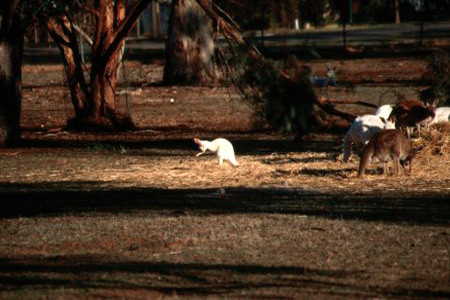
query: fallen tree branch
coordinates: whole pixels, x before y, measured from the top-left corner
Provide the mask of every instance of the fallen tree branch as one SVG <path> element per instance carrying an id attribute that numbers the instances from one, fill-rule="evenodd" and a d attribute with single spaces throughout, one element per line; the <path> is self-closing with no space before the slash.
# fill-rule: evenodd
<path id="1" fill-rule="evenodd" d="M 263 60 L 264 58 L 257 48 L 246 41 L 240 33 L 239 29 L 235 23 L 227 22 L 214 8 L 215 6 L 211 0 L 196 0 L 205 12 L 217 26 L 221 30 L 223 35 L 228 39 L 234 40 L 237 44 L 246 48 L 248 53 L 252 58 L 256 59 Z"/>
<path id="2" fill-rule="evenodd" d="M 250 44 L 247 40 L 244 39 L 239 29 L 235 23 L 227 21 L 225 18 L 229 16 L 223 17 L 219 9 L 219 12 L 212 0 L 196 0 L 196 1 L 222 32 L 222 33 L 227 40 L 232 40 L 245 49 L 250 57 L 261 63 L 263 67 L 268 64 L 263 56 L 254 45 Z M 354 120 L 356 116 L 352 114 L 341 111 L 337 109 L 330 103 L 319 99 L 313 91 L 313 102 L 328 114 L 338 116 L 350 122 Z M 291 78 L 284 70 L 276 70 L 281 78 L 295 84 L 295 79 Z"/>
<path id="3" fill-rule="evenodd" d="M 346 100 L 338 99 L 326 98 L 322 98 L 321 101 L 327 103 L 327 102 L 333 104 L 355 104 L 370 107 L 375 108 L 379 107 L 377 105 L 363 101 L 359 100 Z"/>
<path id="4" fill-rule="evenodd" d="M 323 100 L 317 97 L 314 98 L 316 98 L 315 103 L 323 110 L 328 113 L 332 115 L 338 116 L 350 122 L 352 122 L 356 117 L 354 114 L 343 112 L 337 109 L 329 102 L 325 100 Z"/>
<path id="5" fill-rule="evenodd" d="M 73 27 L 86 42 L 91 46 L 93 45 L 93 41 L 89 36 L 89 35 L 82 30 L 78 25 L 74 24 L 72 24 Z"/>

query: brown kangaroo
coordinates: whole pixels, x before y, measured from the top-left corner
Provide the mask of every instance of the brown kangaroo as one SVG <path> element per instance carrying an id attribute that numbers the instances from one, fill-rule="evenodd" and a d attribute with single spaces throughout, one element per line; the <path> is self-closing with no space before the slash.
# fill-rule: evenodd
<path id="1" fill-rule="evenodd" d="M 396 123 L 396 128 L 404 129 L 410 138 L 412 131 L 413 127 L 417 127 L 420 136 L 420 126 L 426 125 L 431 122 L 435 115 L 434 108 L 433 106 L 427 105 L 418 100 L 410 99 L 412 100 L 404 100 L 399 102 L 393 109 L 389 118 Z"/>
<path id="2" fill-rule="evenodd" d="M 387 174 L 387 163 L 389 160 L 393 160 L 394 166 L 394 174 L 398 176 L 399 172 L 400 166 L 403 168 L 403 172 L 406 173 L 405 167 L 408 166 L 408 174 L 411 174 L 411 165 L 414 154 L 410 140 L 399 131 L 401 130 L 390 129 L 386 130 L 382 130 L 373 136 L 369 142 L 365 147 L 360 161 L 359 168 L 358 177 L 364 176 L 365 170 L 373 158 L 378 158 L 383 164 L 384 170 L 384 174 Z"/>

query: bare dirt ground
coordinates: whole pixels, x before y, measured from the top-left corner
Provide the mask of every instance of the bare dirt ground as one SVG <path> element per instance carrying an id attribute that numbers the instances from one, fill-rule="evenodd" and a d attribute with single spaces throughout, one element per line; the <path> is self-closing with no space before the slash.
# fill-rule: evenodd
<path id="1" fill-rule="evenodd" d="M 420 148 L 411 177 L 388 177 L 381 174 L 377 164 L 371 167 L 365 180 L 356 178 L 358 159 L 346 164 L 337 160 L 342 135 L 315 133 L 302 143 L 294 142 L 292 137 L 271 132 L 232 91 L 222 87 L 164 87 L 157 84 L 161 78 L 162 65 L 130 62 L 125 69 L 123 88 L 133 92 L 122 96 L 120 105 L 131 112 L 139 128 L 136 132 L 117 134 L 71 133 L 60 129 L 72 112 L 67 92 L 62 86 L 62 67 L 57 65 L 27 65 L 24 70 L 23 147 L 0 150 L 0 196 L 3 202 L 0 217 L 0 299 L 74 299 L 121 298 L 144 299 L 381 299 L 390 298 L 413 299 L 448 299 L 450 295 L 450 150 L 447 127 L 435 129 L 424 138 L 415 140 L 415 146 Z M 420 87 L 419 80 L 425 71 L 425 60 L 405 57 L 330 61 L 340 69 L 339 80 L 355 85 L 353 89 L 341 87 L 317 91 L 332 98 L 361 99 L 377 104 L 395 102 L 398 92 L 411 99 Z M 204 138 L 226 137 L 233 141 L 241 167 L 219 166 L 214 155 L 195 157 L 194 135 Z M 325 61 L 310 63 L 317 73 L 325 72 Z M 355 106 L 345 106 L 350 111 L 371 112 Z"/>

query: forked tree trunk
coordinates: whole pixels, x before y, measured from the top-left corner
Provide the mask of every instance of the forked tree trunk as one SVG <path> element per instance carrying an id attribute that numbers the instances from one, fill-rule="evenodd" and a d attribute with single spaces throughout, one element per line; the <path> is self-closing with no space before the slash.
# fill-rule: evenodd
<path id="1" fill-rule="evenodd" d="M 195 0 L 174 0 L 172 3 L 172 9 L 169 24 L 169 32 L 166 44 L 166 59 L 164 73 L 164 82 L 168 84 L 202 84 L 215 80 L 217 76 L 214 66 L 213 60 L 215 48 L 215 44 L 213 39 L 212 22 Z"/>
<path id="2" fill-rule="evenodd" d="M 78 42 L 76 34 L 73 30 L 64 30 L 67 28 L 71 28 L 69 20 L 65 17 L 62 17 L 58 19 L 51 19 L 46 23 L 48 31 L 60 50 L 63 59 L 65 70 L 67 83 L 69 87 L 71 98 L 75 113 L 75 119 L 81 119 L 87 116 L 88 112 L 89 101 L 87 100 L 89 96 L 89 90 L 83 73 L 81 56 L 78 50 Z"/>
<path id="3" fill-rule="evenodd" d="M 83 70 L 83 66 L 78 46 L 77 32 L 73 24 L 65 17 L 61 17 L 51 20 L 48 24 L 48 29 L 61 51 L 64 60 L 66 75 L 75 111 L 75 118 L 69 121 L 69 127 L 82 130 L 98 129 L 103 130 L 125 130 L 135 128 L 130 115 L 124 115 L 118 111 L 116 104 L 116 92 L 118 77 L 118 71 L 121 63 L 126 33 L 132 26 L 132 17 L 124 27 L 125 13 L 124 1 L 98 0 L 96 4 L 96 24 L 94 40 L 92 47 L 90 76 L 86 80 Z M 135 8 L 133 16 L 137 19 L 138 13 Z M 141 1 L 143 8 L 149 1 Z"/>
<path id="4" fill-rule="evenodd" d="M 14 145 L 20 138 L 20 127 L 21 99 L 22 95 L 21 91 L 22 63 L 24 35 L 23 29 L 21 25 L 20 18 L 16 10 L 17 1 L 10 1 L 9 11 L 3 14 L 3 17 L 0 32 L 0 91 L 1 95 L 0 100 L 0 146 L 7 146 Z"/>
<path id="5" fill-rule="evenodd" d="M 99 1 L 98 11 L 101 13 L 97 17 L 96 35 L 92 49 L 92 65 L 90 74 L 91 86 L 91 106 L 89 112 L 88 122 L 106 126 L 110 126 L 123 129 L 130 129 L 134 127 L 130 117 L 120 114 L 116 102 L 116 92 L 119 68 L 121 64 L 125 39 L 121 40 L 117 48 L 115 49 L 105 58 L 105 54 L 116 38 L 116 31 L 125 18 L 125 7 L 123 1 Z"/>

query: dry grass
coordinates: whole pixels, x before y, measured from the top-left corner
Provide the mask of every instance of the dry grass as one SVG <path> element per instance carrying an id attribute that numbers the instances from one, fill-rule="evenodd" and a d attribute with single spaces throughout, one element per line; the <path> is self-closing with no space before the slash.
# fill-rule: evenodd
<path id="1" fill-rule="evenodd" d="M 99 182 L 106 186 L 125 187 L 141 186 L 176 189 L 191 188 L 236 188 L 240 187 L 255 188 L 300 188 L 306 190 L 318 190 L 331 193 L 335 192 L 360 193 L 383 192 L 395 190 L 412 193 L 416 191 L 447 189 L 450 179 L 450 154 L 447 127 L 440 125 L 423 134 L 422 138 L 414 140 L 414 147 L 419 150 L 413 164 L 413 172 L 411 176 L 381 176 L 381 166 L 374 164 L 370 165 L 365 179 L 356 178 L 359 161 L 357 157 L 347 164 L 336 159 L 339 153 L 340 137 L 336 136 L 325 141 L 319 136 L 314 140 L 300 144 L 280 135 L 236 134 L 220 134 L 206 138 L 222 136 L 233 141 L 240 166 L 235 168 L 227 164 L 219 166 L 215 154 L 194 157 L 198 150 L 188 134 L 149 142 L 151 133 L 137 133 L 132 137 L 126 134 L 123 138 L 129 142 L 107 147 L 98 142 L 102 139 L 111 140 L 110 136 L 102 135 L 79 136 L 62 132 L 55 135 L 33 137 L 49 141 L 65 139 L 69 142 L 92 141 L 86 150 L 69 149 L 58 154 L 58 159 L 42 156 L 42 161 L 35 157 L 27 162 L 21 154 L 29 151 L 15 149 L 12 153 L 3 152 L 10 164 L 15 162 L 23 167 L 13 166 L 8 173 L 3 174 L 0 178 L 11 178 L 19 182 L 29 182 L 38 181 L 45 177 L 47 182 L 52 182 L 53 178 L 68 182 Z M 33 163 L 37 163 L 39 167 L 32 167 Z M 51 153 L 56 150 L 45 149 Z M 91 162 L 95 156 L 95 163 Z"/>
<path id="2" fill-rule="evenodd" d="M 429 157 L 433 155 L 444 155 L 450 153 L 450 123 L 439 123 L 432 125 L 429 129 L 424 131 L 421 135 L 417 142 L 415 143 L 415 147 L 419 149 L 419 155 L 422 157 Z"/>
<path id="3" fill-rule="evenodd" d="M 418 155 L 416 171 L 409 177 L 384 177 L 373 167 L 365 179 L 356 178 L 357 161 L 346 164 L 334 160 L 338 141 L 311 141 L 299 146 L 280 136 L 226 135 L 233 141 L 241 167 L 219 166 L 215 155 L 195 156 L 197 150 L 190 138 L 151 141 L 144 135 L 145 145 L 108 147 L 100 143 L 86 147 L 14 149 L 0 152 L 0 163 L 7 172 L 0 173 L 0 195 L 9 205 L 3 207 L 0 220 L 0 260 L 0 298 L 96 299 L 101 298 L 171 299 L 310 298 L 322 299 L 339 298 L 353 299 L 370 298 L 449 298 L 449 236 L 450 160 L 448 155 Z"/>
<path id="4" fill-rule="evenodd" d="M 449 281 L 450 159 L 448 128 L 435 127 L 414 143 L 419 150 L 411 176 L 385 177 L 377 165 L 370 166 L 366 179 L 356 178 L 358 159 L 345 164 L 336 160 L 342 137 L 320 134 L 301 144 L 278 134 L 244 132 L 254 126 L 249 109 L 224 96 L 224 90 L 213 88 L 174 88 L 149 86 L 135 100 L 135 117 L 146 130 L 122 134 L 73 134 L 58 129 L 66 118 L 61 90 L 47 87 L 25 90 L 23 126 L 34 129 L 43 126 L 43 131 L 24 131 L 25 147 L 0 150 L 0 197 L 3 203 L 0 215 L 0 298 L 5 299 L 257 299 L 343 299 L 394 298 L 399 299 L 450 298 Z M 240 167 L 219 166 L 215 155 L 195 156 L 198 150 L 192 141 L 193 135 L 208 139 L 221 136 L 233 141 Z M 376 66 L 381 74 L 374 81 L 397 77 L 401 66 L 406 80 L 419 75 L 424 62 L 381 60 Z M 46 70 L 61 72 L 61 68 L 40 67 L 27 70 L 30 81 L 44 84 Z M 138 63 L 130 75 L 144 81 L 156 81 L 153 67 L 140 68 Z M 343 76 L 349 76 L 364 63 L 374 67 L 374 63 L 346 60 L 341 62 Z M 364 93 L 350 96 L 362 98 L 372 96 L 374 90 L 361 88 Z M 373 74 L 355 73 L 364 80 L 372 80 Z M 167 98 L 176 98 L 175 104 L 168 103 Z"/>

